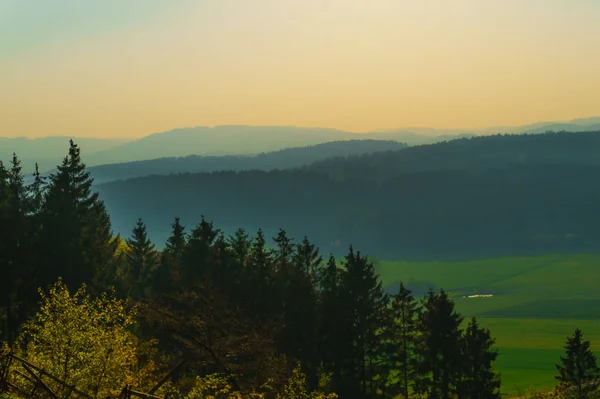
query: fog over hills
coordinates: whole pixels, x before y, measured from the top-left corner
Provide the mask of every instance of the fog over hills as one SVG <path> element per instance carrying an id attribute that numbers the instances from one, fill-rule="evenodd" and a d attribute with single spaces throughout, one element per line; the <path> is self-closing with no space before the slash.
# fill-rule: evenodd
<path id="1" fill-rule="evenodd" d="M 279 126 L 225 126 L 207 127 L 203 126 L 174 129 L 166 132 L 154 133 L 139 139 L 108 139 L 76 137 L 75 141 L 80 145 L 86 164 L 90 166 L 146 160 L 167 157 L 184 157 L 190 155 L 215 156 L 226 155 L 250 155 L 279 150 L 292 147 L 299 147 L 337 141 L 363 139 L 395 141 L 412 145 L 429 144 L 464 137 L 502 133 L 543 133 L 547 131 L 565 131 L 569 132 L 594 131 L 600 129 L 600 116 L 566 121 L 545 122 L 513 127 L 506 126 L 477 129 L 440 129 L 420 127 L 380 130 L 367 133 L 356 133 L 334 129 Z M 69 137 L 56 136 L 33 139 L 23 138 L 0 138 L 0 159 L 7 163 L 14 151 L 20 156 L 25 173 L 31 173 L 35 162 L 39 163 L 41 171 L 47 171 L 55 167 L 58 159 L 62 159 L 68 146 Z"/>

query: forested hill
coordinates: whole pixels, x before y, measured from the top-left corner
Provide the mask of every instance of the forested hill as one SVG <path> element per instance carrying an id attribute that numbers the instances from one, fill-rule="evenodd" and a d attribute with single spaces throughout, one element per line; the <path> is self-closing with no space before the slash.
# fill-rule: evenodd
<path id="1" fill-rule="evenodd" d="M 336 178 L 374 178 L 385 180 L 404 174 L 419 172 L 441 170 L 448 171 L 452 170 L 479 171 L 486 169 L 502 168 L 513 165 L 576 164 L 581 165 L 600 166 L 600 131 L 599 132 L 559 133 L 481 136 L 459 139 L 432 144 L 410 147 L 401 152 L 390 152 L 383 154 L 368 154 L 347 160 L 335 159 L 325 159 L 310 165 L 310 169 L 326 173 Z"/>
<path id="2" fill-rule="evenodd" d="M 224 170 L 259 170 L 288 169 L 312 164 L 316 161 L 334 157 L 345 157 L 351 155 L 359 155 L 403 149 L 407 145 L 395 141 L 377 140 L 351 140 L 331 142 L 303 147 L 291 148 L 249 156 L 238 155 L 220 156 L 205 156 L 195 155 L 183 157 L 170 157 L 141 161 L 95 166 L 88 169 L 97 184 L 110 181 L 152 175 L 165 175 L 190 172 L 188 173 L 210 172 Z"/>
<path id="3" fill-rule="evenodd" d="M 225 172 L 146 177 L 99 185 L 100 193 L 113 217 L 114 227 L 124 235 L 128 235 L 138 216 L 147 222 L 151 237 L 157 243 L 164 242 L 168 234 L 168 225 L 174 216 L 180 216 L 185 223 L 193 225 L 204 215 L 226 230 L 241 226 L 251 231 L 262 226 L 272 237 L 282 225 L 295 237 L 309 236 L 326 251 L 343 253 L 351 243 L 361 247 L 366 253 L 383 258 L 426 259 L 462 258 L 508 254 L 527 254 L 562 251 L 596 251 L 600 236 L 595 217 L 600 211 L 600 186 L 597 182 L 600 171 L 600 133 L 572 133 L 529 136 L 495 136 L 405 149 L 397 152 L 350 158 L 316 165 L 313 170 Z M 322 165 L 335 165 L 331 176 Z M 335 175 L 342 170 L 345 178 Z"/>

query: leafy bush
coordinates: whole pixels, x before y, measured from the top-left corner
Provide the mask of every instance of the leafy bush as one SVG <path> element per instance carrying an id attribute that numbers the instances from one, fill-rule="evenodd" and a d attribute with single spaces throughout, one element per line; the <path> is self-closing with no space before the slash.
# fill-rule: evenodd
<path id="1" fill-rule="evenodd" d="M 136 307 L 129 307 L 127 301 L 116 299 L 113 292 L 103 294 L 96 298 L 91 298 L 84 285 L 72 295 L 64 283 L 60 280 L 46 293 L 40 290 L 41 300 L 40 307 L 32 320 L 24 325 L 23 332 L 17 341 L 23 358 L 54 376 L 95 398 L 99 397 L 116 396 L 125 385 L 138 386 L 147 376 L 151 370 L 151 364 L 142 371 L 138 366 L 138 340 L 129 329 L 135 323 Z M 51 387 L 56 392 L 64 392 L 64 387 L 50 381 Z"/>

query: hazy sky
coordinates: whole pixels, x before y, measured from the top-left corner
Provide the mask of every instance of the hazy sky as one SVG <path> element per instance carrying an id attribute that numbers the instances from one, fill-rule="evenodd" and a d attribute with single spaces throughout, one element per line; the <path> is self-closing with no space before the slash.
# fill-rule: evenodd
<path id="1" fill-rule="evenodd" d="M 62 135 L 108 137 L 135 137 L 183 126 L 232 124 L 321 126 L 359 131 L 410 126 L 447 127 L 475 127 L 524 124 L 546 120 L 561 120 L 600 115 L 600 0 L 101 0 L 0 0 L 0 136 L 29 136 Z"/>

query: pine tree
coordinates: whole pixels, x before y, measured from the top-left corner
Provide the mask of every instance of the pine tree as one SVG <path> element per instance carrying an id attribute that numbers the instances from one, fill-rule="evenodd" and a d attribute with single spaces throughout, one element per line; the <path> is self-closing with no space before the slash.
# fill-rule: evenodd
<path id="1" fill-rule="evenodd" d="M 152 278 L 153 282 L 153 293 L 156 295 L 163 295 L 172 292 L 180 280 L 181 270 L 181 263 L 187 240 L 185 230 L 185 226 L 181 225 L 179 217 L 176 217 L 171 226 L 172 232 L 166 243 L 165 248 L 161 255 L 160 263 Z"/>
<path id="2" fill-rule="evenodd" d="M 11 168 L 7 170 L 4 166 L 0 166 L 0 200 L 1 212 L 0 247 L 0 271 L 2 275 L 2 282 L 0 286 L 2 306 L 5 312 L 5 324 L 4 329 L 5 339 L 11 343 L 15 337 L 15 333 L 19 320 L 17 313 L 17 302 L 28 296 L 23 293 L 23 285 L 29 276 L 30 263 L 28 258 L 30 251 L 28 239 L 28 204 L 20 160 L 14 153 L 11 162 Z"/>
<path id="3" fill-rule="evenodd" d="M 427 393 L 430 398 L 448 399 L 456 392 L 459 383 L 462 360 L 460 348 L 461 340 L 460 326 L 463 318 L 454 310 L 454 304 L 442 289 L 438 294 L 430 291 L 424 301 L 422 310 L 419 316 L 419 336 L 416 347 L 416 352 L 418 359 L 418 369 L 417 390 L 423 393 Z"/>
<path id="4" fill-rule="evenodd" d="M 189 287 L 196 284 L 205 279 L 212 272 L 211 267 L 211 261 L 210 256 L 212 247 L 219 234 L 219 230 L 214 228 L 213 223 L 205 220 L 204 216 L 201 216 L 201 222 L 192 230 L 182 256 L 182 270 L 181 283 Z"/>
<path id="5" fill-rule="evenodd" d="M 398 393 L 402 394 L 403 398 L 409 398 L 409 394 L 411 385 L 414 380 L 416 370 L 415 345 L 417 337 L 417 326 L 418 304 L 411 292 L 401 281 L 399 292 L 392 297 L 391 306 L 391 312 L 392 318 L 391 322 L 392 342 L 392 361 L 398 372 L 398 380 L 395 388 Z"/>
<path id="6" fill-rule="evenodd" d="M 496 360 L 498 353 L 491 349 L 495 342 L 491 336 L 490 331 L 479 326 L 477 322 L 476 318 L 472 318 L 466 330 L 462 340 L 463 362 L 462 378 L 460 385 L 460 393 L 461 397 L 476 399 L 498 399 L 501 397 L 500 392 L 500 377 L 497 372 L 493 369 L 493 362 Z"/>
<path id="7" fill-rule="evenodd" d="M 60 276 L 68 286 L 77 287 L 85 282 L 92 283 L 105 267 L 109 266 L 117 249 L 118 242 L 112 235 L 110 219 L 103 202 L 99 199 L 98 192 L 92 192 L 93 180 L 82 161 L 79 148 L 71 139 L 68 154 L 57 168 L 57 172 L 50 176 L 41 217 L 42 227 L 43 259 L 45 263 L 42 267 L 46 274 L 42 279 L 41 285 L 46 286 Z"/>
<path id="8" fill-rule="evenodd" d="M 287 261 L 285 280 L 285 288 L 281 294 L 282 301 L 283 325 L 281 341 L 283 352 L 300 361 L 303 371 L 307 374 L 310 388 L 315 389 L 318 384 L 318 371 L 319 365 L 317 336 L 318 332 L 318 307 L 317 294 L 310 275 L 311 266 L 320 267 L 317 263 L 320 257 L 314 246 L 306 238 L 301 245 L 292 246 L 291 262 L 286 252 L 284 253 L 282 261 Z M 278 238 L 282 239 L 280 249 L 284 252 L 288 250 L 291 242 L 282 230 Z"/>
<path id="9" fill-rule="evenodd" d="M 247 308 L 260 319 L 269 318 L 275 316 L 276 306 L 274 303 L 275 297 L 275 273 L 273 264 L 270 253 L 267 248 L 264 234 L 261 229 L 258 229 L 256 236 L 252 242 L 249 257 L 248 265 L 244 268 L 243 273 L 241 290 L 246 301 Z"/>
<path id="10" fill-rule="evenodd" d="M 29 195 L 30 204 L 29 208 L 30 212 L 34 215 L 38 215 L 42 211 L 45 193 L 45 180 L 39 171 L 38 163 L 35 163 L 34 180 L 27 188 Z"/>
<path id="11" fill-rule="evenodd" d="M 563 385 L 576 388 L 577 398 L 586 398 L 588 393 L 597 388 L 600 376 L 600 371 L 597 364 L 597 360 L 590 348 L 590 341 L 584 340 L 582 332 L 578 327 L 572 336 L 567 338 L 566 345 L 564 346 L 565 352 L 565 356 L 560 358 L 562 364 L 556 365 L 559 375 L 555 378 Z"/>
<path id="12" fill-rule="evenodd" d="M 386 314 L 388 299 L 374 270 L 374 265 L 357 251 L 356 254 L 351 246 L 349 253 L 345 258 L 341 285 L 342 301 L 341 306 L 349 309 L 348 318 L 345 322 L 346 332 L 340 339 L 345 339 L 349 346 L 349 362 L 346 369 L 348 389 L 353 389 L 356 396 L 359 392 L 362 396 L 372 395 L 377 391 L 375 380 L 378 375 L 377 360 L 381 351 L 381 333 L 386 322 Z"/>
<path id="13" fill-rule="evenodd" d="M 158 255 L 154 245 L 147 236 L 147 231 L 146 226 L 140 217 L 133 230 L 130 238 L 126 240 L 128 245 L 127 261 L 129 274 L 128 285 L 128 296 L 138 299 L 144 295 L 144 291 L 150 279 L 151 274 L 157 266 Z"/>
<path id="14" fill-rule="evenodd" d="M 312 282 L 316 284 L 318 280 L 318 276 L 321 272 L 321 268 L 323 263 L 323 258 L 319 253 L 318 247 L 310 242 L 306 236 L 305 236 L 302 242 L 296 245 L 294 259 L 294 263 L 300 267 L 302 272 L 308 276 Z"/>
<path id="15" fill-rule="evenodd" d="M 229 246 L 230 246 L 234 256 L 234 260 L 243 268 L 246 264 L 249 253 L 250 252 L 251 242 L 248 235 L 244 229 L 240 228 L 235 231 L 233 236 L 229 238 Z"/>
<path id="16" fill-rule="evenodd" d="M 320 310 L 319 313 L 320 320 L 319 325 L 319 352 L 321 355 L 324 371 L 332 374 L 332 382 L 333 388 L 336 392 L 340 392 L 339 387 L 343 387 L 343 360 L 347 354 L 346 350 L 347 346 L 342 338 L 344 336 L 346 319 L 348 319 L 345 314 L 349 310 L 342 306 L 341 289 L 341 272 L 337 265 L 334 257 L 331 254 L 326 265 L 319 277 Z"/>

